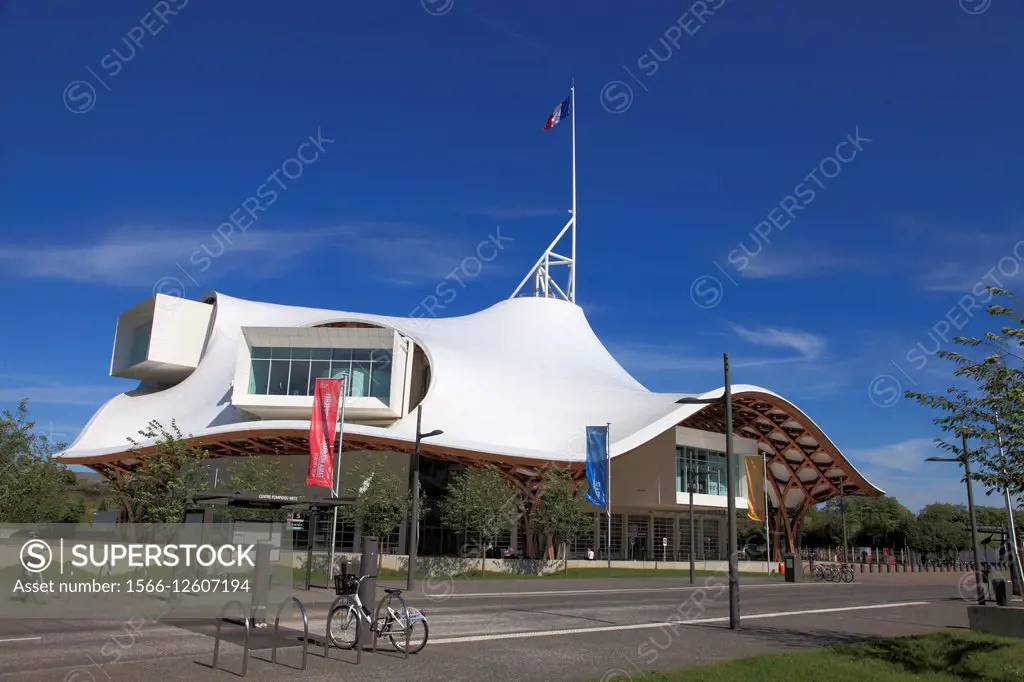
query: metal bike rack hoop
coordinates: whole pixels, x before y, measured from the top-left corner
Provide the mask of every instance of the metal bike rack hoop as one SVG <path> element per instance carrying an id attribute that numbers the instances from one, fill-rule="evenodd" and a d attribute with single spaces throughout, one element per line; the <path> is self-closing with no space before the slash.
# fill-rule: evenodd
<path id="1" fill-rule="evenodd" d="M 228 609 L 234 605 L 237 605 L 242 614 L 244 625 L 246 630 L 243 651 L 243 659 L 241 676 L 245 677 L 247 673 L 247 666 L 249 654 L 250 620 L 245 611 L 243 604 L 237 600 L 233 600 L 225 605 L 217 622 L 214 653 L 212 667 L 217 670 L 217 665 L 222 626 Z"/>
<path id="2" fill-rule="evenodd" d="M 274 643 L 272 651 L 272 663 L 277 664 L 278 637 L 279 625 L 284 608 L 290 603 L 295 603 L 298 607 L 302 615 L 304 631 L 303 632 L 303 646 L 302 665 L 301 670 L 306 670 L 309 638 L 309 628 L 307 612 L 302 602 L 296 597 L 291 597 L 290 601 L 286 600 L 282 602 L 277 612 L 274 624 L 274 631 L 273 633 Z"/>

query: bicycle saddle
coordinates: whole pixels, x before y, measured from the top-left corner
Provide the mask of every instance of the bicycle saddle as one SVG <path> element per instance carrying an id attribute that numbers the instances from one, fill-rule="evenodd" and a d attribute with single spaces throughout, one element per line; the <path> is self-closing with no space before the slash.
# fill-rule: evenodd
<path id="1" fill-rule="evenodd" d="M 384 589 L 384 592 L 387 594 L 397 595 L 401 595 L 403 591 L 402 589 Z"/>

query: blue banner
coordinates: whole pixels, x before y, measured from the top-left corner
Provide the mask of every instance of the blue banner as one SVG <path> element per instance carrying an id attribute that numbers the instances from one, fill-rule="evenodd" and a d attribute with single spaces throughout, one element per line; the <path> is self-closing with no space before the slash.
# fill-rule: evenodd
<path id="1" fill-rule="evenodd" d="M 586 463 L 586 472 L 589 485 L 589 489 L 586 495 L 586 499 L 599 508 L 607 508 L 608 466 L 608 426 L 587 426 L 586 431 L 587 436 Z"/>

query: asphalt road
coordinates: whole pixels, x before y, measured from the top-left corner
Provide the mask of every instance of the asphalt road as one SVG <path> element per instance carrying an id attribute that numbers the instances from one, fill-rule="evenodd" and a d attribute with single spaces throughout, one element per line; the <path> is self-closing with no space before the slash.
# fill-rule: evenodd
<path id="1" fill-rule="evenodd" d="M 738 632 L 727 629 L 728 597 L 720 579 L 708 586 L 688 587 L 680 580 L 614 580 L 565 583 L 516 582 L 466 585 L 439 601 L 415 594 L 409 601 L 427 613 L 432 639 L 422 652 L 407 659 L 391 650 L 364 654 L 357 668 L 355 653 L 333 650 L 325 661 L 322 645 L 310 649 L 307 670 L 301 672 L 301 632 L 285 631 L 277 665 L 270 663 L 273 635 L 266 630 L 254 631 L 247 680 L 335 680 L 340 679 L 393 680 L 414 676 L 419 680 L 479 680 L 498 675 L 511 680 L 624 680 L 643 671 L 695 665 L 750 654 L 966 626 L 966 611 L 954 578 L 949 584 L 743 584 L 739 594 L 744 626 Z M 225 624 L 219 671 L 211 669 L 215 623 L 208 621 L 127 624 L 123 621 L 0 621 L 0 676 L 11 679 L 81 682 L 157 679 L 166 682 L 232 679 L 241 671 L 244 628 Z M 310 602 L 310 635 L 322 640 L 327 604 Z M 300 622 L 292 617 L 281 625 L 301 628 Z"/>

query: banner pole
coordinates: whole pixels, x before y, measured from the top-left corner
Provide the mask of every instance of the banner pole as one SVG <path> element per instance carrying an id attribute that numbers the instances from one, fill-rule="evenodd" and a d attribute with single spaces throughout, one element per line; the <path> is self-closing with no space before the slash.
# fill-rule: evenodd
<path id="1" fill-rule="evenodd" d="M 607 564 L 609 578 L 612 574 L 612 556 L 611 539 L 612 535 L 611 490 L 611 478 L 610 435 L 610 423 L 606 423 L 606 477 L 607 475 L 606 490 L 607 498 L 606 502 L 607 524 Z"/>
<path id="2" fill-rule="evenodd" d="M 335 479 L 332 491 L 335 499 L 340 498 L 340 476 L 345 407 L 345 396 L 347 392 L 347 376 L 343 374 L 341 378 L 340 403 L 338 414 L 338 449 L 334 464 L 334 471 Z M 332 588 L 334 573 L 335 549 L 338 515 L 338 506 L 333 507 L 329 551 L 328 581 L 327 590 Z M 315 535 L 310 534 L 310 543 Z"/>

